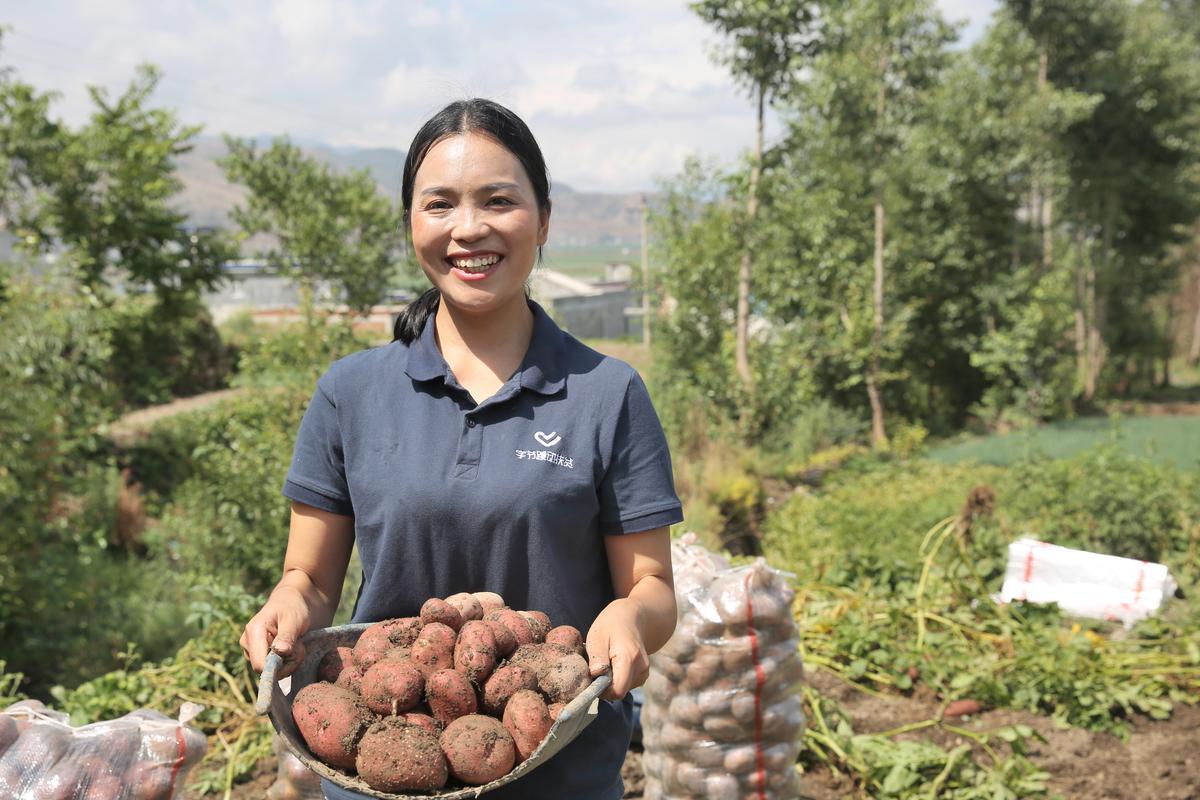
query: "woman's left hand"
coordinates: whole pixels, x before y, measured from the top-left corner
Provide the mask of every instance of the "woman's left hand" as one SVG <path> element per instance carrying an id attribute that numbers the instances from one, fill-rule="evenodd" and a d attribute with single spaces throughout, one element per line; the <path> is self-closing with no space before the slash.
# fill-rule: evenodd
<path id="1" fill-rule="evenodd" d="M 613 601 L 601 612 L 589 629 L 586 645 L 590 673 L 593 678 L 600 676 L 611 669 L 612 684 L 603 696 L 607 700 L 620 700 L 631 690 L 645 683 L 649 675 L 649 659 L 642 637 L 639 622 L 639 606 L 637 601 L 629 598 L 622 598 Z"/>

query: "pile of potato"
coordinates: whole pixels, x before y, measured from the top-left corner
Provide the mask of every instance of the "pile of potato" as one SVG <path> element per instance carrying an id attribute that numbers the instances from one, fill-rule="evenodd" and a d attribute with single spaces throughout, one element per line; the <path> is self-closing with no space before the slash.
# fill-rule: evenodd
<path id="1" fill-rule="evenodd" d="M 204 734 L 156 711 L 142 709 L 115 720 L 71 728 L 67 715 L 53 711 L 37 701 L 22 701 L 0 712 L 0 797 L 27 800 L 171 800 L 180 796 L 188 770 L 203 757 L 207 744 Z"/>
<path id="2" fill-rule="evenodd" d="M 293 718 L 311 752 L 329 766 L 358 777 L 377 791 L 436 790 L 453 780 L 465 785 L 482 785 L 502 777 L 531 755 L 548 733 L 561 710 L 591 683 L 582 636 L 573 626 L 552 627 L 547 615 L 539 611 L 515 611 L 494 593 L 478 592 L 425 601 L 419 616 L 384 620 L 364 630 L 354 647 L 340 647 L 327 653 L 319 665 L 318 681 L 299 689 L 292 701 Z"/>
<path id="3" fill-rule="evenodd" d="M 726 561 L 696 545 L 694 536 L 686 535 L 672 546 L 679 617 L 676 632 L 666 646 L 652 657 L 642 714 L 646 798 L 707 798 L 711 800 L 794 798 L 800 795 L 795 770 L 804 718 L 798 691 L 802 676 L 796 626 L 790 610 L 794 594 L 784 576 L 759 559 L 747 567 L 731 568 Z"/>
<path id="4" fill-rule="evenodd" d="M 326 800 L 321 786 L 320 777 L 306 766 L 298 757 L 289 750 L 281 737 L 277 734 L 273 740 L 273 749 L 277 756 L 278 762 L 277 779 L 267 790 L 267 800 Z"/>

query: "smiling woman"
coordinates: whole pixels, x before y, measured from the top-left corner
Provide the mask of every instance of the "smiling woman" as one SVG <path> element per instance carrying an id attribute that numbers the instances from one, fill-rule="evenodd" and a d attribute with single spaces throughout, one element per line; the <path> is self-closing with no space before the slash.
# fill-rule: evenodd
<path id="1" fill-rule="evenodd" d="M 336 608 L 352 543 L 357 543 L 365 572 L 352 620 L 357 623 L 416 615 L 427 598 L 480 591 L 498 593 L 512 608 L 543 610 L 554 623 L 585 631 L 591 676 L 611 672 L 612 685 L 595 721 L 551 760 L 490 795 L 498 800 L 571 797 L 575 800 L 614 800 L 623 794 L 620 772 L 632 727 L 631 689 L 647 680 L 650 654 L 670 639 L 676 620 L 668 527 L 682 519 L 664 434 L 639 375 L 628 365 L 590 349 L 563 331 L 526 295 L 525 283 L 549 235 L 549 182 L 541 152 L 525 124 L 512 112 L 488 100 L 453 102 L 422 127 L 408 152 L 401 191 L 415 255 L 433 287 L 398 318 L 393 343 L 341 359 L 321 378 L 302 422 L 284 492 L 294 505 L 283 578 L 241 639 L 253 666 L 261 670 L 268 648 L 296 657 L 298 638 L 308 629 L 328 625 Z M 326 796 L 339 800 L 362 797 L 326 782 Z"/>

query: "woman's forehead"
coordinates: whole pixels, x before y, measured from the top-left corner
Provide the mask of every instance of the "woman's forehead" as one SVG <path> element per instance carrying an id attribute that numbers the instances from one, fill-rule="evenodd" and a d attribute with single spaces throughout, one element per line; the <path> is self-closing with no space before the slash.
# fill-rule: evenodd
<path id="1" fill-rule="evenodd" d="M 469 132 L 448 136 L 435 143 L 428 151 L 415 176 L 414 187 L 416 194 L 431 186 L 453 186 L 461 189 L 500 183 L 516 184 L 520 189 L 531 190 L 531 184 L 520 161 L 506 148 L 494 139 L 477 133 Z"/>

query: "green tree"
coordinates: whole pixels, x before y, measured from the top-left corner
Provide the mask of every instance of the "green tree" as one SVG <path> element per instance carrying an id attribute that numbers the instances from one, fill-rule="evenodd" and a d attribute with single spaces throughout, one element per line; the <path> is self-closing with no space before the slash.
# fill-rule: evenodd
<path id="1" fill-rule="evenodd" d="M 220 162 L 229 180 L 245 185 L 249 192 L 246 204 L 235 209 L 233 217 L 245 234 L 268 233 L 278 244 L 265 254 L 280 273 L 296 278 L 309 299 L 319 281 L 331 282 L 341 290 L 343 301 L 353 309 L 364 312 L 381 299 L 401 263 L 398 255 L 404 238 L 401 216 L 395 205 L 379 193 L 377 185 L 365 169 L 341 175 L 302 152 L 300 148 L 283 138 L 261 153 L 253 142 L 226 136 L 228 154 Z"/>
<path id="2" fill-rule="evenodd" d="M 0 193 L 8 225 L 28 251 L 57 252 L 84 284 L 102 296 L 117 283 L 151 288 L 162 302 L 193 295 L 218 283 L 222 278 L 221 266 L 233 253 L 229 240 L 219 232 L 193 229 L 170 204 L 182 186 L 174 175 L 175 159 L 189 150 L 199 126 L 182 126 L 173 111 L 148 107 L 150 98 L 162 75 L 155 67 L 141 66 L 127 90 L 112 100 L 102 88 L 88 88 L 96 110 L 87 124 L 76 132 L 48 118 L 52 94 L 42 94 L 6 73 L 0 84 L 0 162 L 5 169 Z"/>
<path id="3" fill-rule="evenodd" d="M 812 233 L 819 240 L 836 240 L 840 265 L 830 268 L 829 293 L 818 300 L 826 308 L 826 317 L 840 320 L 845 351 L 852 368 L 845 383 L 865 385 L 871 411 L 873 443 L 879 448 L 887 445 L 883 388 L 902 373 L 889 366 L 906 337 L 907 310 L 894 307 L 891 325 L 887 318 L 887 263 L 901 248 L 888 245 L 888 224 L 902 198 L 897 190 L 906 144 L 914 127 L 928 110 L 928 92 L 938 83 L 954 33 L 928 0 L 906 0 L 898 3 L 879 0 L 855 0 L 830 5 L 823 27 L 823 50 L 814 61 L 811 78 L 794 96 L 795 112 L 792 118 L 793 169 L 810 171 L 811 177 L 799 190 L 821 193 L 827 205 L 808 221 L 822 230 Z M 921 265 L 893 264 L 901 270 Z M 862 267 L 871 264 L 869 282 Z"/>
<path id="4" fill-rule="evenodd" d="M 755 146 L 747 194 L 747 239 L 743 244 L 738 275 L 737 289 L 735 365 L 739 379 L 749 389 L 753 380 L 748 355 L 748 323 L 750 311 L 752 279 L 752 253 L 756 244 L 754 229 L 759 202 L 759 184 L 763 162 L 765 105 L 789 85 L 803 60 L 815 52 L 817 45 L 815 29 L 816 5 L 802 0 L 701 0 L 691 4 L 691 9 L 728 39 L 715 53 L 716 60 L 729 68 L 735 80 L 753 95 L 757 105 Z"/>

